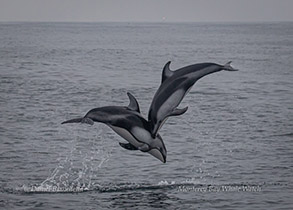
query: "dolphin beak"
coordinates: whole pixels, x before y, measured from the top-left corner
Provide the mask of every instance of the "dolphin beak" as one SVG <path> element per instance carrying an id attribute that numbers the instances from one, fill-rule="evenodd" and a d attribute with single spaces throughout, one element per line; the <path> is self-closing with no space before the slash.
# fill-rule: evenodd
<path id="1" fill-rule="evenodd" d="M 161 162 L 166 163 L 166 154 L 163 153 L 157 149 L 152 149 L 147 152 L 150 154 L 161 161 Z"/>
<path id="2" fill-rule="evenodd" d="M 161 162 L 166 163 L 166 156 L 167 155 L 163 154 L 163 161 Z"/>
<path id="3" fill-rule="evenodd" d="M 168 152 L 164 149 L 160 151 L 162 156 L 162 160 L 160 160 L 164 163 L 166 163 L 167 153 Z"/>

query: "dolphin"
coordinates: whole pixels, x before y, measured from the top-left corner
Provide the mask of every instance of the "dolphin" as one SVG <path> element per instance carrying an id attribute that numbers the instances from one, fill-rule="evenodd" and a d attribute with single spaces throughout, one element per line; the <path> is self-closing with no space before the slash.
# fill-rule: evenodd
<path id="1" fill-rule="evenodd" d="M 85 116 L 81 118 L 77 118 L 69 120 L 62 122 L 62 124 L 71 123 L 86 123 L 92 125 L 96 122 L 104 123 L 114 130 L 116 133 L 130 143 L 123 143 L 119 142 L 120 146 L 128 150 L 139 150 L 143 152 L 147 152 L 158 159 L 164 163 L 166 162 L 167 152 L 166 148 L 162 139 L 158 133 L 155 137 L 152 137 L 150 128 L 151 128 L 150 124 L 140 113 L 139 105 L 137 101 L 133 95 L 127 92 L 130 102 L 127 107 L 121 106 L 107 106 L 93 109 L 88 112 Z"/>
<path id="2" fill-rule="evenodd" d="M 222 70 L 231 71 L 238 71 L 230 65 L 231 61 L 224 65 L 220 65 L 215 63 L 200 63 L 192 65 L 186 66 L 175 71 L 170 70 L 170 65 L 171 61 L 168 61 L 163 68 L 161 84 L 155 94 L 149 109 L 148 116 L 148 120 L 151 126 L 151 132 L 153 137 L 155 136 L 168 117 L 173 116 L 178 116 L 183 114 L 187 111 L 188 107 L 181 109 L 177 108 L 180 103 L 184 97 L 189 91 L 196 81 L 205 76 L 212 73 L 218 72 Z"/>

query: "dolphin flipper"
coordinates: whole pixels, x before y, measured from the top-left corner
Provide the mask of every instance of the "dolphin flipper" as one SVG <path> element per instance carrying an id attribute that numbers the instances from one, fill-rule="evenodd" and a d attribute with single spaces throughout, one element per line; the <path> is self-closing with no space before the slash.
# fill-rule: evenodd
<path id="1" fill-rule="evenodd" d="M 152 129 L 151 134 L 152 132 L 152 136 L 154 139 L 160 129 L 163 125 L 167 119 L 168 117 L 173 116 L 178 116 L 183 114 L 188 110 L 188 106 L 182 109 L 176 108 L 164 118 L 163 117 L 163 121 L 161 122 L 156 123 L 158 124 L 153 123 L 154 127 L 158 128 L 156 129 Z"/>
<path id="2" fill-rule="evenodd" d="M 129 143 L 123 143 L 119 142 L 119 145 L 125 149 L 130 150 L 139 150 L 143 152 L 148 152 L 151 148 L 146 144 L 141 145 L 143 146 L 138 147 L 138 148 L 133 145 Z"/>
<path id="3" fill-rule="evenodd" d="M 119 142 L 119 145 L 123 148 L 129 150 L 138 150 L 138 148 L 137 148 L 133 145 L 129 143 L 123 143 Z"/>
<path id="4" fill-rule="evenodd" d="M 168 116 L 178 116 L 183 114 L 188 110 L 188 106 L 182 109 L 175 108 Z"/>

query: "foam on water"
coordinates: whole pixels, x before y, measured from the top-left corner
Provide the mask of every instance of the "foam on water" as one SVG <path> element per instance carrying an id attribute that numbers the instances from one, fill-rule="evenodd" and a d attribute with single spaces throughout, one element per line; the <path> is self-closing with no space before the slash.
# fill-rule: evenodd
<path id="1" fill-rule="evenodd" d="M 214 184 L 202 184 L 197 181 L 191 180 L 177 181 L 173 180 L 169 181 L 163 180 L 155 184 L 149 183 L 128 183 L 130 182 L 122 183 L 96 183 L 89 186 L 79 184 L 75 186 L 73 185 L 65 187 L 61 187 L 58 183 L 54 185 L 43 183 L 39 185 L 33 186 L 28 186 L 24 185 L 16 189 L 16 192 L 25 193 L 81 193 L 91 191 L 95 191 L 101 193 L 121 192 L 134 191 L 146 191 L 163 190 L 161 189 L 170 190 L 175 190 L 181 192 L 199 192 L 203 193 L 220 192 L 261 192 L 266 188 L 270 188 L 276 186 L 281 186 L 285 187 L 285 185 L 281 183 L 251 183 L 247 182 L 243 183 L 236 183 Z"/>

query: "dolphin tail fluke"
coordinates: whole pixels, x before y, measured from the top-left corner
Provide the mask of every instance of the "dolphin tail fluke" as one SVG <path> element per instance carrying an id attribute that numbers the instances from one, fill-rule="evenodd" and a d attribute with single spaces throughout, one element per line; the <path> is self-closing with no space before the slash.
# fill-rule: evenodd
<path id="1" fill-rule="evenodd" d="M 238 69 L 233 68 L 231 65 L 232 61 L 227 62 L 223 67 L 223 70 L 232 71 L 238 71 Z"/>
<path id="2" fill-rule="evenodd" d="M 91 119 L 86 117 L 84 118 L 77 118 L 62 122 L 61 124 L 74 123 L 84 123 L 92 125 L 94 124 L 94 121 Z"/>

